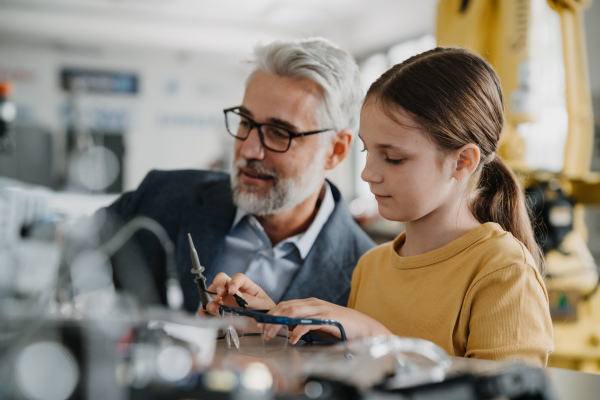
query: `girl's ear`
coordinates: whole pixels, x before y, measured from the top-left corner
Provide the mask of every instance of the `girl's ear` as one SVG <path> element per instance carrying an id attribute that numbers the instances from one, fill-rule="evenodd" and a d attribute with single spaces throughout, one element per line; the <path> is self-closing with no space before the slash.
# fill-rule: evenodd
<path id="1" fill-rule="evenodd" d="M 454 153 L 456 162 L 453 177 L 458 180 L 463 180 L 471 176 L 475 171 L 480 161 L 480 150 L 478 146 L 472 143 L 468 143 L 460 148 Z"/>

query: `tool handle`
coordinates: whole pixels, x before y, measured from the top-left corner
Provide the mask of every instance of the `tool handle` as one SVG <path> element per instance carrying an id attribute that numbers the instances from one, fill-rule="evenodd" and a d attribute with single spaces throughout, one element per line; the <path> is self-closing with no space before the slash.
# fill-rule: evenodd
<path id="1" fill-rule="evenodd" d="M 199 293 L 203 309 L 206 310 L 206 305 L 211 301 L 207 293 L 206 292 L 206 284 L 204 279 L 196 278 L 195 280 Z"/>

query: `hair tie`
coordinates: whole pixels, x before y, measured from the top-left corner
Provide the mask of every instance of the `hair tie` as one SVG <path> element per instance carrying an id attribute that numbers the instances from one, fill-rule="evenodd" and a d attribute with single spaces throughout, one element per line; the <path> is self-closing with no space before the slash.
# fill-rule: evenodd
<path id="1" fill-rule="evenodd" d="M 486 165 L 492 162 L 495 158 L 497 153 L 493 152 L 488 155 L 487 155 L 483 161 L 484 165 Z"/>

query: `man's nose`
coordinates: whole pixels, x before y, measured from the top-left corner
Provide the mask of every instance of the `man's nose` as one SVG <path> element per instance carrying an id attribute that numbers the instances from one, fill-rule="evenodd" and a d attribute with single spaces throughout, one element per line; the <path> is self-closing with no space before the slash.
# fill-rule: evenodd
<path id="1" fill-rule="evenodd" d="M 247 159 L 260 159 L 264 158 L 265 153 L 265 149 L 260 139 L 258 128 L 253 127 L 245 141 L 241 141 L 239 152 L 240 155 Z"/>

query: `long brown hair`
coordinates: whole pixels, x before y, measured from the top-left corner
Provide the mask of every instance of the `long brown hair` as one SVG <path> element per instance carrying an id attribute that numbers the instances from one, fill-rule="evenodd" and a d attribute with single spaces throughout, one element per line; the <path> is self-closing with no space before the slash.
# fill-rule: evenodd
<path id="1" fill-rule="evenodd" d="M 546 270 L 542 252 L 535 240 L 531 221 L 527 211 L 523 192 L 512 170 L 496 153 L 499 140 L 505 128 L 504 103 L 502 90 L 498 76 L 488 62 L 477 54 L 461 48 L 443 48 L 439 47 L 410 58 L 392 67 L 373 83 L 367 93 L 365 102 L 376 101 L 393 120 L 399 108 L 410 114 L 443 153 L 452 152 L 469 143 L 477 144 L 481 153 L 481 160 L 477 172 L 473 175 L 476 180 L 474 193 L 469 205 L 472 213 L 480 223 L 495 222 L 523 243 L 533 256 L 541 274 Z"/>

